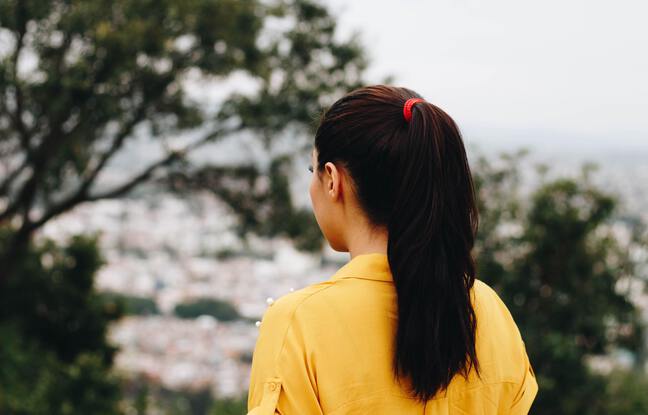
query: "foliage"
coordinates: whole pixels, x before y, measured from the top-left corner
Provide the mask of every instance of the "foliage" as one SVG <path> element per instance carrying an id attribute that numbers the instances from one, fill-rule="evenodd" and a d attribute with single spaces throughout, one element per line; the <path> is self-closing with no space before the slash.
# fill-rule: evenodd
<path id="1" fill-rule="evenodd" d="M 101 300 L 105 304 L 104 307 L 113 307 L 122 310 L 122 315 L 155 315 L 160 314 L 157 304 L 154 300 L 150 298 L 134 296 L 125 294 L 104 292 L 99 295 Z"/>
<path id="2" fill-rule="evenodd" d="M 241 154 L 249 143 L 240 137 L 254 137 L 262 145 L 268 161 L 307 146 L 304 139 L 320 109 L 339 94 L 362 84 L 361 75 L 367 63 L 355 38 L 339 41 L 334 18 L 314 0 L 239 1 L 235 0 L 72 0 L 0 0 L 0 35 L 9 40 L 0 53 L 0 159 L 3 174 L 0 183 L 0 224 L 14 222 L 18 227 L 8 252 L 3 252 L 3 274 L 10 274 L 16 251 L 24 249 L 31 234 L 53 218 L 83 202 L 122 196 L 142 183 L 166 176 L 167 171 L 181 171 L 186 179 L 200 187 L 190 157 L 201 147 L 223 141 L 230 147 L 212 147 L 212 151 L 223 152 L 238 146 Z M 149 137 L 162 155 L 145 166 L 133 165 L 115 186 L 100 185 L 99 176 L 139 137 Z M 248 85 L 258 86 L 253 92 L 226 94 L 221 103 L 205 102 L 186 92 L 193 87 L 225 90 L 230 75 L 248 76 Z M 212 175 L 236 177 L 236 171 L 212 163 L 198 167 L 203 172 L 213 166 Z M 251 161 L 247 164 L 264 176 L 268 175 L 266 162 Z M 218 198 L 222 189 L 213 189 Z"/>
<path id="3" fill-rule="evenodd" d="M 92 237 L 75 237 L 65 246 L 58 246 L 51 241 L 31 245 L 17 263 L 16 276 L 7 282 L 0 292 L 0 327 L 2 372 L 0 370 L 0 413 L 37 414 L 118 413 L 117 406 L 119 395 L 118 380 L 109 372 L 115 349 L 105 341 L 108 323 L 119 317 L 119 311 L 100 302 L 93 288 L 93 276 L 102 262 Z M 0 238 L 0 245 L 9 240 L 9 231 L 4 229 Z"/>
<path id="4" fill-rule="evenodd" d="M 616 370 L 608 375 L 607 387 L 605 395 L 605 409 L 604 413 L 607 415 L 620 415 L 643 414 L 648 413 L 648 394 L 645 393 L 648 391 L 648 376 L 644 372 L 637 370 L 623 371 L 625 370 Z"/>
<path id="5" fill-rule="evenodd" d="M 123 382 L 124 394 L 132 404 L 127 405 L 127 411 L 143 415 L 148 412 L 169 415 L 245 415 L 247 411 L 247 390 L 238 397 L 233 398 L 229 397 L 225 398 L 214 397 L 208 389 L 190 390 L 171 390 L 157 384 L 152 384 L 140 377 Z"/>
<path id="6" fill-rule="evenodd" d="M 94 274 L 103 263 L 96 245 L 96 238 L 87 236 L 77 236 L 72 238 L 68 245 L 62 247 L 49 240 L 32 245 L 30 250 L 20 258 L 19 266 L 16 270 L 17 278 L 9 279 L 0 292 L 0 321 L 9 321 L 16 325 L 26 337 L 38 341 L 40 345 L 52 350 L 61 360 L 71 361 L 82 353 L 89 351 L 100 353 L 104 362 L 111 362 L 115 349 L 106 343 L 105 335 L 109 322 L 118 319 L 121 315 L 119 310 L 107 304 L 102 303 L 94 289 Z M 4 243 L 9 237 L 5 234 L 1 239 Z"/>
<path id="7" fill-rule="evenodd" d="M 476 170 L 481 217 L 477 251 L 480 278 L 491 285 L 501 295 L 517 322 L 539 382 L 540 392 L 534 404 L 533 414 L 605 414 L 606 379 L 591 372 L 585 362 L 585 356 L 606 354 L 617 348 L 627 349 L 642 357 L 644 329 L 639 312 L 626 293 L 616 289 L 619 285 L 637 278 L 626 248 L 616 238 L 610 228 L 617 201 L 590 182 L 586 169 L 580 179 L 559 178 L 541 183 L 526 200 L 520 194 L 519 160 L 527 154 L 522 151 L 514 155 L 504 154 L 498 167 L 481 157 Z"/>
<path id="8" fill-rule="evenodd" d="M 186 319 L 190 319 L 199 317 L 203 315 L 209 315 L 221 321 L 233 321 L 241 318 L 241 317 L 235 307 L 230 303 L 226 301 L 217 299 L 203 298 L 188 303 L 178 304 L 174 310 L 174 314 L 178 317 Z"/>
<path id="9" fill-rule="evenodd" d="M 32 243 L 35 234 L 48 221 L 84 202 L 121 197 L 144 183 L 157 182 L 176 171 L 196 190 L 210 185 L 195 178 L 206 172 L 225 183 L 228 177 L 237 180 L 237 169 L 213 164 L 194 166 L 192 156 L 209 145 L 213 154 L 237 149 L 243 154 L 249 143 L 240 137 L 251 137 L 262 145 L 266 158 L 243 163 L 272 184 L 271 192 L 260 200 L 259 210 L 269 211 L 274 223 L 262 233 L 268 236 L 283 234 L 296 238 L 302 247 L 313 249 L 322 241 L 308 212 L 290 208 L 287 164 L 273 161 L 306 148 L 305 138 L 318 111 L 338 95 L 362 84 L 361 75 L 367 63 L 355 38 L 339 40 L 334 17 L 314 0 L 114 0 L 0 0 L 0 151 L 0 323 L 3 369 L 0 375 L 0 413 L 113 413 L 118 393 L 109 371 L 115 351 L 105 340 L 106 325 L 124 312 L 156 312 L 147 300 L 96 295 L 92 278 L 101 261 L 91 238 L 77 238 L 63 248 L 51 241 Z M 128 163 L 114 183 L 101 181 L 114 162 L 130 157 L 130 145 L 143 140 L 157 145 L 149 163 Z M 246 85 L 258 86 L 254 91 L 228 93 L 230 76 L 246 77 Z M 214 106 L 189 90 L 210 90 L 224 98 Z M 225 319 L 237 317 L 235 310 L 214 303 L 209 311 Z M 226 187 L 210 189 L 217 198 L 232 200 Z M 251 230 L 242 217 L 242 236 Z M 143 411 L 147 401 L 140 399 L 136 410 Z"/>
<path id="10" fill-rule="evenodd" d="M 284 236 L 292 239 L 298 249 L 309 251 L 321 250 L 323 241 L 321 232 L 310 209 L 295 207 L 291 195 L 290 181 L 291 171 L 290 158 L 284 156 L 271 161 L 267 174 L 262 174 L 258 168 L 252 165 L 241 165 L 220 168 L 210 167 L 195 170 L 189 176 L 181 172 L 174 173 L 169 180 L 170 188 L 176 192 L 187 193 L 205 188 L 214 193 L 234 211 L 239 219 L 238 234 L 242 237 L 249 233 L 270 237 L 275 236 Z M 220 257 L 226 258 L 230 253 L 223 252 Z"/>
<path id="11" fill-rule="evenodd" d="M 226 398 L 216 399 L 213 404 L 209 415 L 243 415 L 247 413 L 247 390 L 238 398 Z"/>

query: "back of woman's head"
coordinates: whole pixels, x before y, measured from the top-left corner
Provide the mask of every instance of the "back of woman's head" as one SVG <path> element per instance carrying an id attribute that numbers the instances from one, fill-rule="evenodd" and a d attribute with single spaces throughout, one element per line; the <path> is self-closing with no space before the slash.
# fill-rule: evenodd
<path id="1" fill-rule="evenodd" d="M 460 132 L 452 119 L 441 109 L 426 101 L 416 103 L 411 109 L 410 121 L 404 119 L 403 106 L 409 98 L 422 98 L 410 89 L 381 85 L 375 85 L 354 90 L 337 101 L 323 114 L 315 138 L 319 172 L 327 162 L 337 163 L 349 173 L 359 203 L 372 225 L 386 227 L 388 234 L 388 258 L 398 299 L 398 320 L 393 367 L 395 376 L 409 378 L 413 396 L 422 401 L 432 398 L 439 390 L 446 389 L 456 372 L 466 377 L 472 366 L 480 373 L 475 348 L 476 317 L 470 299 L 470 291 L 475 279 L 475 263 L 471 253 L 478 225 L 478 218 L 472 178 Z"/>

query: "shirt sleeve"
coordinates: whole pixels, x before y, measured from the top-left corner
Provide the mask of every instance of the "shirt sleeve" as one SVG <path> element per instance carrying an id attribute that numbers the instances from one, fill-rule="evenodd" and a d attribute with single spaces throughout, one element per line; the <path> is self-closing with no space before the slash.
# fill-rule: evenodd
<path id="1" fill-rule="evenodd" d="M 304 300 L 291 294 L 280 299 L 267 309 L 262 321 L 253 356 L 248 397 L 248 415 L 281 415 L 292 414 L 317 415 L 323 413 L 319 403 L 315 374 L 312 368 L 312 357 L 305 346 L 304 326 L 296 313 L 298 306 Z"/>
<path id="2" fill-rule="evenodd" d="M 511 415 L 525 415 L 529 413 L 533 402 L 538 392 L 538 384 L 532 367 L 525 349 L 524 351 L 525 372 L 520 389 L 518 391 L 514 399 L 510 412 Z"/>

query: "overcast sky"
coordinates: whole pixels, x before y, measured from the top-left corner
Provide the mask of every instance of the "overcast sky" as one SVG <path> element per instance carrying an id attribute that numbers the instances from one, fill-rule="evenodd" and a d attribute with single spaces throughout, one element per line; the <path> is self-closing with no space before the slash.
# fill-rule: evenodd
<path id="1" fill-rule="evenodd" d="M 577 148 L 615 148 L 630 154 L 637 149 L 648 150 L 648 1 L 644 0 L 560 0 L 527 1 L 417 0 L 326 0 L 338 19 L 342 36 L 358 30 L 371 60 L 368 77 L 371 82 L 377 82 L 390 73 L 396 76 L 395 84 L 412 88 L 447 111 L 459 124 L 467 140 L 504 143 L 523 142 L 540 148 L 540 140 L 548 140 L 543 146 Z"/>

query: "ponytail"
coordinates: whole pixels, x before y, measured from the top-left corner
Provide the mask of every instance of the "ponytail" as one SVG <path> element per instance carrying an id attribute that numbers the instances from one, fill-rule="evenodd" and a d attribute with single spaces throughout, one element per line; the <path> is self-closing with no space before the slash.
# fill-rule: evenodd
<path id="1" fill-rule="evenodd" d="M 475 265 L 471 254 L 477 223 L 477 213 L 474 208 L 473 185 L 460 135 L 453 121 L 440 109 L 429 103 L 419 103 L 413 109 L 413 115 L 399 152 L 405 156 L 393 167 L 400 172 L 388 226 L 388 255 L 398 299 L 398 325 L 395 344 L 394 369 L 397 376 L 407 376 L 412 380 L 413 394 L 422 401 L 430 399 L 438 389 L 446 389 L 455 373 L 460 372 L 467 378 L 469 369 L 466 362 L 477 365 L 475 346 L 476 319 L 469 295 L 475 276 Z"/>
<path id="2" fill-rule="evenodd" d="M 405 100 L 419 96 L 409 89 L 377 85 L 356 90 L 337 101 L 323 116 L 315 138 L 320 168 L 328 161 L 339 161 L 349 170 L 359 201 L 373 224 L 386 226 L 388 233 L 388 258 L 397 295 L 398 317 L 393 360 L 394 375 L 397 379 L 408 378 L 411 386 L 410 395 L 423 402 L 429 400 L 439 391 L 447 388 L 455 374 L 461 373 L 466 379 L 473 365 L 479 376 L 479 365 L 475 348 L 476 318 L 469 294 L 475 279 L 475 263 L 471 253 L 478 225 L 478 218 L 472 178 L 460 132 L 452 119 L 439 108 L 428 102 L 419 102 L 411 108 L 411 118 L 409 122 L 404 119 L 402 110 Z"/>

